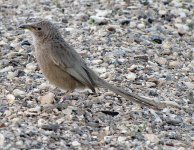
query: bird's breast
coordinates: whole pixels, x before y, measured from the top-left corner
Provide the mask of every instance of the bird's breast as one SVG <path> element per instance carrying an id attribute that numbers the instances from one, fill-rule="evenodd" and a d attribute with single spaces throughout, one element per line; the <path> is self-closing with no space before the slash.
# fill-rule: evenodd
<path id="1" fill-rule="evenodd" d="M 70 89 L 74 89 L 78 87 L 85 87 L 81 83 L 76 80 L 70 75 L 65 71 L 65 68 L 61 68 L 53 62 L 50 56 L 51 55 L 48 50 L 42 47 L 36 47 L 35 50 L 36 57 L 38 65 L 39 65 L 40 69 L 44 75 L 49 81 L 49 82 L 62 89 L 68 90 Z"/>

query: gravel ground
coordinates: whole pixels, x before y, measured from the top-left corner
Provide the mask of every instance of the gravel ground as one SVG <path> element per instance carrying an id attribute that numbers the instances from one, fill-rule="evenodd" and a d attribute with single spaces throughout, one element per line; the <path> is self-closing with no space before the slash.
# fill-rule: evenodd
<path id="1" fill-rule="evenodd" d="M 29 149 L 84 149 L 99 149 L 122 150 L 126 149 L 143 150 L 188 150 L 194 148 L 194 116 L 192 110 L 194 103 L 194 27 L 194 0 L 188 0 L 183 1 L 179 0 L 103 0 L 32 0 L 26 1 L 0 0 L 0 7 L 0 128 L 0 149 L 6 150 Z M 88 90 L 75 91 L 68 100 L 62 103 L 59 101 L 65 92 L 49 84 L 43 77 L 34 57 L 31 35 L 17 28 L 20 24 L 36 20 L 42 18 L 50 19 L 59 27 L 65 38 L 83 57 L 91 68 L 95 70 L 104 79 L 113 84 L 143 96 L 152 98 L 159 101 L 165 101 L 192 109 L 186 111 L 181 109 L 168 107 L 159 111 L 140 106 L 124 99 L 105 89 L 97 90 L 98 95 L 94 95 Z"/>

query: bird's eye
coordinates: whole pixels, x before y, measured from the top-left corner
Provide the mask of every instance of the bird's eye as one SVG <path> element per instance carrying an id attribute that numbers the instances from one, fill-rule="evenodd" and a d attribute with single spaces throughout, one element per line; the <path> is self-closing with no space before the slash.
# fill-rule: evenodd
<path id="1" fill-rule="evenodd" d="M 41 28 L 40 27 L 37 28 L 40 32 Z"/>

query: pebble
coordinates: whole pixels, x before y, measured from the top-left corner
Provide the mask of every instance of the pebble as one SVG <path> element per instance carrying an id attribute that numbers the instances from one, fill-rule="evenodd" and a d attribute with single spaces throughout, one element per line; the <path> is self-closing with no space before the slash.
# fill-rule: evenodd
<path id="1" fill-rule="evenodd" d="M 78 147 L 82 145 L 77 141 L 73 141 L 72 144 L 73 147 Z"/>
<path id="2" fill-rule="evenodd" d="M 112 10 L 94 10 L 97 12 L 96 16 L 103 17 L 105 17 L 112 13 Z"/>
<path id="3" fill-rule="evenodd" d="M 162 44 L 162 43 L 164 39 L 158 36 L 152 36 L 151 39 L 152 41 L 158 44 Z"/>
<path id="4" fill-rule="evenodd" d="M 157 85 L 153 82 L 146 82 L 146 85 L 149 89 L 151 87 L 155 87 Z"/>
<path id="5" fill-rule="evenodd" d="M 129 72 L 126 76 L 127 79 L 131 81 L 134 81 L 137 77 L 137 75 L 135 73 Z"/>
<path id="6" fill-rule="evenodd" d="M 179 117 L 173 115 L 169 115 L 171 116 L 166 117 L 166 122 L 169 124 L 176 125 L 180 124 L 183 120 Z"/>
<path id="7" fill-rule="evenodd" d="M 179 14 L 180 18 L 186 18 L 187 16 L 185 12 L 180 12 Z"/>
<path id="8" fill-rule="evenodd" d="M 59 128 L 59 125 L 57 124 L 49 124 L 47 125 L 42 125 L 41 128 L 45 130 L 52 131 L 56 132 Z"/>
<path id="9" fill-rule="evenodd" d="M 0 46 L 3 46 L 7 44 L 5 41 L 1 40 L 0 42 Z"/>
<path id="10" fill-rule="evenodd" d="M 167 11 L 165 10 L 161 10 L 163 9 L 159 10 L 158 14 L 159 12 L 159 15 L 166 15 L 167 13 Z"/>
<path id="11" fill-rule="evenodd" d="M 118 140 L 119 144 L 120 143 L 124 142 L 127 138 L 125 137 L 119 136 L 117 140 Z"/>
<path id="12" fill-rule="evenodd" d="M 135 28 L 137 26 L 136 22 L 131 21 L 130 24 L 130 28 Z"/>
<path id="13" fill-rule="evenodd" d="M 0 69 L 0 73 L 3 73 L 8 72 L 13 70 L 13 66 L 8 66 L 2 69 Z"/>
<path id="14" fill-rule="evenodd" d="M 41 107 L 37 105 L 36 107 L 28 109 L 29 112 L 33 112 L 37 113 L 41 111 Z"/>
<path id="15" fill-rule="evenodd" d="M 12 111 L 8 110 L 5 110 L 4 113 L 5 116 L 8 117 L 12 114 Z"/>
<path id="16" fill-rule="evenodd" d="M 145 139 L 149 141 L 154 143 L 158 143 L 160 141 L 158 137 L 156 136 L 158 135 L 152 134 L 144 134 Z"/>
<path id="17" fill-rule="evenodd" d="M 179 29 L 178 30 L 182 32 L 186 32 L 189 31 L 189 27 L 186 25 L 177 23 L 176 22 L 175 27 Z"/>
<path id="18" fill-rule="evenodd" d="M 90 19 L 94 21 L 94 23 L 98 24 L 99 25 L 104 25 L 108 23 L 108 20 L 106 18 L 97 16 L 90 16 Z"/>
<path id="19" fill-rule="evenodd" d="M 37 124 L 40 128 L 41 127 L 47 123 L 44 119 L 40 118 L 39 120 L 38 118 Z"/>
<path id="20" fill-rule="evenodd" d="M 26 69 L 23 71 L 26 73 L 31 73 L 35 71 L 37 67 L 38 66 L 34 63 L 29 63 L 26 65 Z"/>
<path id="21" fill-rule="evenodd" d="M 145 27 L 145 24 L 143 23 L 139 23 L 141 24 L 137 24 L 137 28 L 142 29 L 146 28 Z"/>
<path id="22" fill-rule="evenodd" d="M 130 24 L 130 20 L 128 19 L 124 19 L 120 21 L 121 26 L 122 25 L 126 25 Z"/>
<path id="23" fill-rule="evenodd" d="M 14 89 L 13 94 L 14 96 L 19 97 L 25 97 L 26 93 L 23 91 L 18 89 Z"/>
<path id="24" fill-rule="evenodd" d="M 14 72 L 10 71 L 12 72 L 8 72 L 7 77 L 7 78 L 11 80 L 15 77 L 17 76 L 17 72 L 16 71 Z"/>
<path id="25" fill-rule="evenodd" d="M 14 104 L 15 102 L 15 96 L 11 94 L 8 94 L 6 97 L 8 101 L 9 104 Z"/>
<path id="26" fill-rule="evenodd" d="M 167 59 L 162 57 L 159 57 L 155 59 L 156 62 L 161 65 L 165 65 L 167 63 Z"/>
<path id="27" fill-rule="evenodd" d="M 50 86 L 51 85 L 46 82 L 43 83 L 38 86 L 38 89 L 43 90 L 48 89 Z"/>
<path id="28" fill-rule="evenodd" d="M 5 139 L 4 135 L 0 133 L 0 147 L 1 149 L 4 145 Z"/>
<path id="29" fill-rule="evenodd" d="M 108 31 L 111 32 L 115 32 L 117 27 L 112 25 L 109 25 L 107 28 Z"/>
<path id="30" fill-rule="evenodd" d="M 106 143 L 110 143 L 111 139 L 112 141 L 112 136 L 104 136 L 104 140 Z"/>
<path id="31" fill-rule="evenodd" d="M 16 145 L 20 147 L 24 146 L 24 145 L 23 141 L 19 140 L 21 141 L 17 141 L 16 144 Z"/>
<path id="32" fill-rule="evenodd" d="M 173 45 L 169 42 L 164 41 L 162 45 L 162 48 L 166 50 L 166 49 L 170 49 L 172 46 Z"/>
<path id="33" fill-rule="evenodd" d="M 92 62 L 94 65 L 98 65 L 102 63 L 103 61 L 100 59 L 95 59 L 97 60 L 93 60 Z"/>
<path id="34" fill-rule="evenodd" d="M 180 62 L 178 61 L 172 61 L 170 62 L 169 63 L 169 68 L 178 68 L 180 66 Z"/>
<path id="35" fill-rule="evenodd" d="M 102 67 L 98 68 L 94 68 L 94 71 L 100 74 L 106 73 L 106 69 L 107 70 L 105 67 Z"/>
<path id="36" fill-rule="evenodd" d="M 41 105 L 50 104 L 52 104 L 54 101 L 54 97 L 55 95 L 53 93 L 49 92 L 50 93 L 45 94 L 47 95 L 41 96 L 37 99 L 40 101 Z"/>

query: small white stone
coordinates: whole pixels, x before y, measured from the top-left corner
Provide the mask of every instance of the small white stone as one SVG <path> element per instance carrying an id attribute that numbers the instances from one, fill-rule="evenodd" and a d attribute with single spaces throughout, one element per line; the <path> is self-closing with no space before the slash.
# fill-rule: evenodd
<path id="1" fill-rule="evenodd" d="M 44 90 L 50 87 L 50 85 L 46 82 L 43 83 L 37 87 L 39 88 L 37 89 Z"/>
<path id="2" fill-rule="evenodd" d="M 159 141 L 159 139 L 156 135 L 152 134 L 144 134 L 144 137 L 149 141 L 154 143 L 158 143 Z"/>
<path id="3" fill-rule="evenodd" d="M 13 79 L 16 75 L 17 77 L 17 73 L 15 72 L 10 71 L 9 73 L 8 71 L 7 78 L 9 79 Z"/>
<path id="4" fill-rule="evenodd" d="M 81 50 L 80 52 L 79 50 L 79 54 L 82 56 L 86 56 L 88 52 L 87 50 Z"/>
<path id="5" fill-rule="evenodd" d="M 98 24 L 103 23 L 107 23 L 107 19 L 103 17 L 95 16 L 90 16 L 90 19 L 94 20 L 94 22 Z"/>
<path id="6" fill-rule="evenodd" d="M 122 58 L 121 58 L 117 60 L 120 62 L 123 63 L 127 60 L 126 59 Z"/>
<path id="7" fill-rule="evenodd" d="M 145 27 L 145 24 L 143 23 L 141 23 L 137 25 L 137 28 L 142 29 L 146 28 Z"/>
<path id="8" fill-rule="evenodd" d="M 18 117 L 14 118 L 11 120 L 11 122 L 16 123 L 20 122 L 21 121 L 20 118 L 16 118 Z"/>
<path id="9" fill-rule="evenodd" d="M 186 18 L 187 16 L 185 12 L 180 12 L 179 14 L 180 18 Z"/>
<path id="10" fill-rule="evenodd" d="M 37 123 L 38 126 L 41 127 L 46 124 L 46 121 L 43 119 L 39 119 Z"/>
<path id="11" fill-rule="evenodd" d="M 108 91 L 104 93 L 104 96 L 113 96 L 115 94 L 113 92 L 109 91 Z"/>
<path id="12" fill-rule="evenodd" d="M 9 110 L 5 110 L 4 115 L 7 117 L 11 115 L 13 113 Z"/>
<path id="13" fill-rule="evenodd" d="M 167 14 L 167 11 L 165 10 L 159 10 L 158 14 L 159 12 L 159 15 L 163 15 Z"/>
<path id="14" fill-rule="evenodd" d="M 0 133 L 0 147 L 2 147 L 4 145 L 5 139 L 4 135 Z"/>
<path id="15" fill-rule="evenodd" d="M 126 140 L 126 137 L 123 137 L 119 136 L 118 138 L 118 142 L 122 142 Z"/>
<path id="16" fill-rule="evenodd" d="M 15 96 L 11 94 L 8 94 L 6 97 L 8 101 L 9 104 L 14 104 L 15 102 Z"/>
<path id="17" fill-rule="evenodd" d="M 82 145 L 77 141 L 73 141 L 72 144 L 73 147 L 77 147 Z"/>
<path id="18" fill-rule="evenodd" d="M 134 81 L 136 78 L 137 77 L 135 73 L 130 72 L 130 73 L 126 75 L 126 78 L 131 81 Z"/>
<path id="19" fill-rule="evenodd" d="M 41 105 L 50 104 L 52 104 L 54 101 L 54 94 L 50 92 L 45 95 L 43 96 L 40 96 L 38 100 L 40 101 Z"/>
<path id="20" fill-rule="evenodd" d="M 101 64 L 103 61 L 100 59 L 96 59 L 98 60 L 93 60 L 92 63 L 95 64 Z"/>
<path id="21" fill-rule="evenodd" d="M 15 89 L 13 92 L 14 95 L 17 96 L 24 97 L 25 96 L 25 92 L 18 89 Z"/>
<path id="22" fill-rule="evenodd" d="M 0 73 L 8 72 L 13 70 L 13 66 L 8 66 L 2 69 L 0 69 Z"/>
<path id="23" fill-rule="evenodd" d="M 110 127 L 108 126 L 104 128 L 104 130 L 107 136 L 110 132 Z"/>
<path id="24" fill-rule="evenodd" d="M 130 28 L 135 28 L 137 26 L 136 22 L 132 22 L 134 21 L 130 22 Z"/>
<path id="25" fill-rule="evenodd" d="M 137 69 L 138 70 L 144 70 L 145 67 L 141 65 L 133 65 L 127 70 L 132 71 L 133 71 Z"/>
<path id="26" fill-rule="evenodd" d="M 155 87 L 157 85 L 153 82 L 146 82 L 146 86 L 149 87 Z"/>
<path id="27" fill-rule="evenodd" d="M 15 100 L 15 96 L 11 94 L 9 94 L 6 96 L 7 100 Z"/>
<path id="28" fill-rule="evenodd" d="M 105 17 L 113 12 L 111 11 L 113 10 L 94 10 L 98 13 L 95 15 L 101 17 Z"/>
<path id="29" fill-rule="evenodd" d="M 172 46 L 173 45 L 169 42 L 165 42 L 162 44 L 162 48 L 165 49 L 170 49 Z"/>
<path id="30" fill-rule="evenodd" d="M 105 73 L 106 72 L 106 68 L 105 67 L 101 67 L 99 68 L 94 68 L 95 72 L 99 73 L 100 74 Z"/>
<path id="31" fill-rule="evenodd" d="M 179 29 L 177 30 L 180 30 L 189 31 L 189 27 L 186 25 L 178 23 L 177 22 L 174 26 L 177 28 Z"/>
<path id="32" fill-rule="evenodd" d="M 104 73 L 100 75 L 100 79 L 101 78 L 105 79 L 108 78 L 108 73 Z"/>
<path id="33" fill-rule="evenodd" d="M 35 71 L 37 67 L 38 66 L 34 63 L 30 63 L 26 65 L 26 69 L 25 70 L 24 69 L 25 73 L 30 73 Z"/>
<path id="34" fill-rule="evenodd" d="M 17 141 L 16 144 L 18 146 L 23 146 L 23 141 L 19 140 L 21 141 Z"/>
<path id="35" fill-rule="evenodd" d="M 7 43 L 5 41 L 1 40 L 0 42 L 0 46 L 6 45 Z"/>

